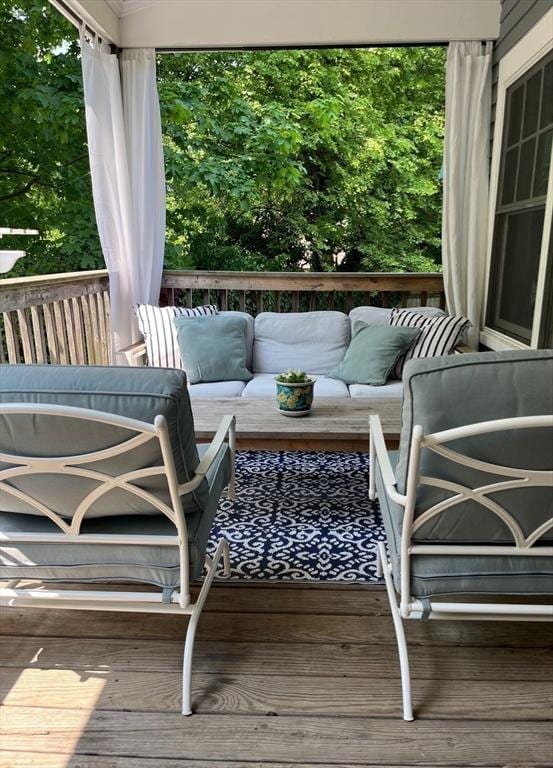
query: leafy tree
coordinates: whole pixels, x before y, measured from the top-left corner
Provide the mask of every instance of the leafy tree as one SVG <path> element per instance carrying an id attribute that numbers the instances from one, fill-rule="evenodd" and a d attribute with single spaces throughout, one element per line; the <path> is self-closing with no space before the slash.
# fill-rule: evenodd
<path id="1" fill-rule="evenodd" d="M 44 0 L 0 0 L 0 221 L 2 226 L 39 229 L 40 237 L 9 237 L 1 241 L 2 247 L 26 249 L 28 257 L 18 262 L 10 276 L 103 268 L 104 264 L 99 242 L 93 210 L 85 129 L 83 92 L 77 33 L 74 27 Z"/>
<path id="2" fill-rule="evenodd" d="M 284 269 L 413 271 L 434 270 L 440 259 L 441 188 L 438 178 L 442 155 L 445 54 L 442 48 L 385 48 L 372 49 L 229 52 L 159 55 L 158 70 L 168 188 L 167 266 L 246 270 Z M 4 240 L 10 247 L 27 249 L 28 257 L 18 263 L 12 274 L 36 274 L 104 266 L 94 218 L 87 153 L 80 62 L 76 30 L 44 0 L 0 0 L 0 226 L 39 228 L 41 237 Z"/>
<path id="3" fill-rule="evenodd" d="M 422 271 L 435 269 L 440 260 L 441 192 L 439 178 L 443 141 L 445 53 L 442 48 L 384 48 L 380 49 L 318 50 L 181 54 L 158 57 L 158 75 L 164 132 L 169 196 L 167 262 L 176 267 L 247 269 L 295 269 L 305 265 L 316 270 Z"/>

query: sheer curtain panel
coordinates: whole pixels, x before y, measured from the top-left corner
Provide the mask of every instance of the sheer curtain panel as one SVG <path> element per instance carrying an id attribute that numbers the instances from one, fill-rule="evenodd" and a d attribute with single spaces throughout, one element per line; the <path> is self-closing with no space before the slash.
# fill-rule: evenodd
<path id="1" fill-rule="evenodd" d="M 81 33 L 82 64 L 86 119 L 94 206 L 101 245 L 110 280 L 110 295 L 114 361 L 119 362 L 115 352 L 137 339 L 137 327 L 132 307 L 137 303 L 157 303 L 163 263 L 165 216 L 165 190 L 159 109 L 155 76 L 155 57 L 152 51 L 135 51 L 129 57 L 128 66 L 123 63 L 123 89 L 118 58 L 96 40 L 87 41 Z"/>
<path id="2" fill-rule="evenodd" d="M 476 42 L 453 42 L 449 44 L 447 63 L 442 238 L 442 252 L 445 289 L 450 314 L 462 314 L 471 321 L 472 327 L 467 334 L 470 346 L 478 347 L 485 278 L 485 269 L 488 205 L 489 152 L 490 144 L 492 43 Z"/>

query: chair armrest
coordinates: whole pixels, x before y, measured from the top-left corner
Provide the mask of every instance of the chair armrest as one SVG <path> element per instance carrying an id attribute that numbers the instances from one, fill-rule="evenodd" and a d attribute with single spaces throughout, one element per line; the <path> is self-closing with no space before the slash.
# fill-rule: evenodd
<path id="1" fill-rule="evenodd" d="M 144 340 L 141 340 L 119 350 L 118 350 L 116 354 L 123 355 L 126 361 L 129 366 L 139 366 L 145 364 L 146 352 L 146 346 Z"/>
<path id="2" fill-rule="evenodd" d="M 396 488 L 396 479 L 388 453 L 380 420 L 380 416 L 373 414 L 369 418 L 371 459 L 378 461 L 378 465 L 382 474 L 382 478 L 386 487 L 391 486 Z M 371 477 L 375 478 L 372 465 L 370 471 Z"/>
<path id="3" fill-rule="evenodd" d="M 196 468 L 193 479 L 187 483 L 179 486 L 179 494 L 189 493 L 192 485 L 197 488 L 201 481 L 207 474 L 227 436 L 231 450 L 233 454 L 233 463 L 236 440 L 236 416 L 223 416 L 219 427 L 202 459 Z M 231 472 L 234 478 L 234 465 Z"/>

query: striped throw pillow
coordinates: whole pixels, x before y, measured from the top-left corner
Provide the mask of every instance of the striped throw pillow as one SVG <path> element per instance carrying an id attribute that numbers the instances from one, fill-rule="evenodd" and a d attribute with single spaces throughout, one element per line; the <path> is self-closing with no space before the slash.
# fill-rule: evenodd
<path id="1" fill-rule="evenodd" d="M 171 306 L 162 308 L 144 304 L 135 306 L 139 329 L 143 336 L 146 345 L 147 361 L 148 365 L 154 367 L 183 368 L 177 340 L 176 330 L 174 326 L 173 319 L 180 316 L 192 317 L 217 314 L 218 310 L 215 305 L 200 306 L 195 308 L 188 308 Z"/>
<path id="2" fill-rule="evenodd" d="M 451 354 L 465 332 L 471 324 L 469 320 L 462 316 L 450 316 L 446 315 L 430 316 L 407 310 L 394 308 L 391 313 L 390 325 L 420 328 L 422 332 L 415 342 L 398 361 L 394 370 L 394 378 L 401 379 L 405 363 L 410 359 L 442 356 Z"/>

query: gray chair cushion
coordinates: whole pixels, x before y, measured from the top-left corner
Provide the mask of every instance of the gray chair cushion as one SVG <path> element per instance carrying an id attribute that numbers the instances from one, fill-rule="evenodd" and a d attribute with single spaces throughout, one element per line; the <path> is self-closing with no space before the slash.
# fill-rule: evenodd
<path id="1" fill-rule="evenodd" d="M 349 316 L 352 326 L 357 321 L 361 321 L 369 325 L 388 325 L 391 317 L 392 309 L 388 308 L 368 306 L 355 307 L 350 311 Z M 405 307 L 410 311 L 425 315 L 431 317 L 444 315 L 445 313 L 437 307 L 428 306 L 422 307 L 412 306 L 414 307 Z"/>
<path id="2" fill-rule="evenodd" d="M 199 461 L 185 373 L 175 369 L 77 366 L 4 365 L 0 372 L 0 403 L 47 403 L 85 408 L 125 416 L 152 424 L 157 415 L 163 415 L 167 422 L 178 482 L 183 483 L 192 478 Z M 4 452 L 21 455 L 57 456 L 90 452 L 113 445 L 135 434 L 117 427 L 70 418 L 0 414 L 0 447 Z M 80 500 L 95 487 L 96 481 L 56 474 L 14 478 L 10 483 L 42 501 L 60 515 L 68 518 L 72 516 Z M 140 468 L 160 465 L 162 461 L 157 440 L 153 440 L 128 454 L 87 465 L 92 468 L 113 475 Z M 95 502 L 87 517 L 127 514 L 159 514 L 146 502 L 121 490 L 113 490 Z M 37 510 L 4 492 L 1 511 L 35 514 Z M 162 477 L 144 479 L 143 487 L 157 494 L 166 484 Z M 201 510 L 207 497 L 207 487 L 204 482 L 194 494 L 194 501 Z"/>
<path id="3" fill-rule="evenodd" d="M 477 556 L 419 555 L 411 558 L 411 596 L 420 598 L 448 594 L 553 594 L 553 562 L 551 558 L 543 557 L 499 556 Z M 395 587 L 400 592 L 400 547 L 404 508 L 387 497 L 380 471 L 377 467 L 375 476 L 381 513 L 385 527 Z M 389 454 L 394 470 L 398 461 L 398 451 Z"/>
<path id="4" fill-rule="evenodd" d="M 548 414 L 553 413 L 553 350 L 479 353 L 409 361 L 405 369 L 401 440 L 396 480 L 400 492 L 405 493 L 412 430 L 415 424 L 421 425 L 426 434 L 469 424 L 504 418 Z M 477 459 L 498 465 L 546 470 L 553 468 L 553 438 L 550 429 L 541 428 L 488 434 L 447 444 L 449 448 Z M 505 524 L 492 512 L 475 501 L 465 501 L 422 526 L 416 537 L 418 541 L 512 544 L 513 540 Z M 527 535 L 553 515 L 553 496 L 550 489 L 530 487 L 499 492 L 490 496 L 512 514 Z M 424 450 L 421 462 L 421 475 L 452 481 L 471 488 L 500 480 L 498 476 L 468 468 Z M 421 485 L 417 493 L 416 516 L 442 499 L 453 495 L 448 491 Z M 553 540 L 553 530 L 544 537 L 544 542 Z"/>
<path id="5" fill-rule="evenodd" d="M 140 581 L 163 587 L 176 587 L 180 580 L 178 548 L 169 546 L 112 544 L 108 545 L 91 544 L 31 543 L 11 543 L 0 546 L 0 579 L 12 578 L 80 582 L 121 581 Z M 208 489 L 204 507 L 200 512 L 185 496 L 183 503 L 186 513 L 190 559 L 190 578 L 195 579 L 201 575 L 204 564 L 206 546 L 221 493 L 230 480 L 231 460 L 228 445 L 222 445 L 209 471 L 206 484 Z M 85 520 L 81 531 L 90 534 L 109 534 L 176 535 L 176 529 L 169 519 L 162 515 L 148 516 L 121 515 Z M 0 512 L 0 530 L 7 532 L 59 532 L 58 527 L 45 517 Z M 207 448 L 206 445 L 198 447 L 201 457 Z"/>

